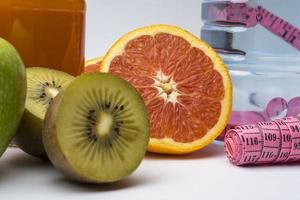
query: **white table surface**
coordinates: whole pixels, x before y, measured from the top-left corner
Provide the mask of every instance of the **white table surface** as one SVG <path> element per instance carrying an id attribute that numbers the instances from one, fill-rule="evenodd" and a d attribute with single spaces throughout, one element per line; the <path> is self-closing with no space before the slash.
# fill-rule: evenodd
<path id="1" fill-rule="evenodd" d="M 223 143 L 216 142 L 202 150 L 186 156 L 168 156 L 148 154 L 136 172 L 126 179 L 118 183 L 106 185 L 84 185 L 71 182 L 67 180 L 48 163 L 40 161 L 16 149 L 8 149 L 0 160 L 0 200 L 28 200 L 93 200 L 97 199 L 132 200 L 171 200 L 183 199 L 188 200 L 201 199 L 206 200 L 210 199 L 235 200 L 259 199 L 286 200 L 300 199 L 300 165 L 289 165 L 254 167 L 237 167 L 230 164 L 223 151 Z M 157 23 L 163 23 L 172 24 L 184 27 L 196 35 L 200 35 L 201 20 L 201 0 L 87 0 L 88 4 L 86 52 L 88 58 L 103 55 L 113 42 L 124 33 L 136 27 Z"/>
<path id="2" fill-rule="evenodd" d="M 17 149 L 9 149 L 1 159 L 0 166 L 0 200 L 17 200 L 21 199 L 26 200 L 92 200 L 96 199 L 115 200 L 171 200 L 183 199 L 188 200 L 201 199 L 206 200 L 210 199 L 235 200 L 261 199 L 280 200 L 284 199 L 289 200 L 300 199 L 299 187 L 300 183 L 300 174 L 299 165 L 290 165 L 255 167 L 237 167 L 230 164 L 223 152 L 223 143 L 216 142 L 201 151 L 196 152 L 190 155 L 177 157 L 148 154 L 136 172 L 122 181 L 117 183 L 106 185 L 91 185 L 79 184 L 68 181 L 47 162 L 43 162 L 29 156 Z"/>

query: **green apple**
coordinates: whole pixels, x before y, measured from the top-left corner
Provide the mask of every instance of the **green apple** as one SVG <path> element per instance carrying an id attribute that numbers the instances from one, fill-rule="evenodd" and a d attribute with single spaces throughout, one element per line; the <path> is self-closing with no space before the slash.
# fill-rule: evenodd
<path id="1" fill-rule="evenodd" d="M 26 74 L 24 65 L 19 55 L 14 47 L 9 43 L 3 39 L 0 38 L 0 157 L 6 149 L 13 138 L 18 128 L 24 110 L 26 95 Z"/>

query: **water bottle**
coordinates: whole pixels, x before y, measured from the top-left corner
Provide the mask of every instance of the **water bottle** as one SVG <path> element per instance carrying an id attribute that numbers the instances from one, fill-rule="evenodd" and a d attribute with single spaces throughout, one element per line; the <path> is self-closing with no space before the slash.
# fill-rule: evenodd
<path id="1" fill-rule="evenodd" d="M 300 114 L 300 23 L 300 16 L 298 12 L 300 9 L 300 0 L 226 0 L 204 0 L 202 4 L 202 19 L 204 22 L 201 32 L 201 38 L 213 46 L 223 59 L 230 71 L 234 87 L 233 96 L 233 111 L 227 129 L 237 125 L 250 124 L 262 121 L 267 121 L 287 116 L 296 116 Z"/>

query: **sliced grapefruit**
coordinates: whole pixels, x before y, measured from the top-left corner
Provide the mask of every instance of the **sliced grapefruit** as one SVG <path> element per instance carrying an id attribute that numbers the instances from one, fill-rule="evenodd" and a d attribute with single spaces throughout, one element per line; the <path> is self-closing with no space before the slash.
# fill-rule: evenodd
<path id="1" fill-rule="evenodd" d="M 98 72 L 100 69 L 101 64 L 103 59 L 103 57 L 96 57 L 98 58 L 94 58 L 89 60 L 85 62 L 85 65 L 84 72 Z"/>
<path id="2" fill-rule="evenodd" d="M 109 72 L 119 76 L 127 80 L 141 93 L 147 107 L 151 124 L 151 137 L 148 149 L 151 152 L 171 154 L 182 154 L 191 152 L 203 148 L 214 140 L 222 131 L 226 125 L 231 112 L 232 96 L 232 86 L 229 74 L 222 60 L 210 46 L 190 33 L 180 28 L 167 25 L 155 25 L 135 30 L 125 35 L 116 42 L 109 51 L 104 58 L 101 67 L 101 72 Z"/>

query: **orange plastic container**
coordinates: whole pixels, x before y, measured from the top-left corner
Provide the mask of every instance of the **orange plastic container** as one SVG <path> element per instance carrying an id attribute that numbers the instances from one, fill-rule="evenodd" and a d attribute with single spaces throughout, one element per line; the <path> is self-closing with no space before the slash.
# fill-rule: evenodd
<path id="1" fill-rule="evenodd" d="M 84 64 L 84 55 L 85 19 L 86 5 L 84 0 L 0 0 L 0 36 L 12 43 L 21 55 L 26 67 L 46 67 L 61 70 L 74 75 L 78 75 L 82 72 Z"/>

